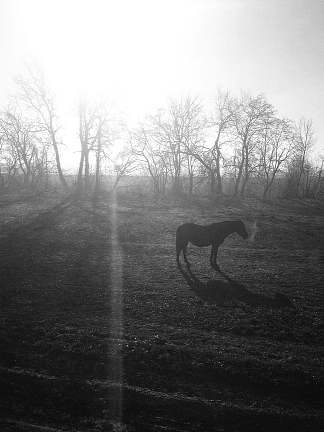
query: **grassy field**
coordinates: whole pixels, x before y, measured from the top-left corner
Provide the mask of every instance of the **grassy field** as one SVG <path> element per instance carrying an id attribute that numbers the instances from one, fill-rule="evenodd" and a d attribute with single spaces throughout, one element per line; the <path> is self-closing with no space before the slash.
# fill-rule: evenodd
<path id="1" fill-rule="evenodd" d="M 54 196 L 45 198 L 16 199 L 4 196 L 0 202 L 0 223 L 1 227 L 0 260 L 0 351 L 1 431 L 274 431 L 318 431 L 324 426 L 323 401 L 323 282 L 324 206 L 314 202 L 278 202 L 271 206 L 260 202 L 209 206 L 205 203 L 185 205 L 143 199 L 103 197 L 95 203 L 88 200 L 77 201 Z M 189 247 L 189 255 L 193 274 L 178 269 L 175 259 L 175 229 L 186 220 L 204 223 L 238 218 L 244 220 L 249 228 L 256 219 L 258 230 L 254 242 L 245 241 L 234 234 L 226 240 L 219 253 L 219 265 L 228 277 L 223 277 L 209 267 L 209 250 Z"/>

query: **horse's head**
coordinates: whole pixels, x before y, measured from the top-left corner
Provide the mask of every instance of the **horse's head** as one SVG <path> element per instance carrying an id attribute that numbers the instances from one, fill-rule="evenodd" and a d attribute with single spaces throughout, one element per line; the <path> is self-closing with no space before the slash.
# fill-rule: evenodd
<path id="1" fill-rule="evenodd" d="M 236 230 L 235 230 L 237 234 L 239 234 L 242 238 L 246 239 L 248 238 L 248 234 L 246 230 L 245 226 L 243 222 L 239 220 L 239 221 L 236 222 Z"/>

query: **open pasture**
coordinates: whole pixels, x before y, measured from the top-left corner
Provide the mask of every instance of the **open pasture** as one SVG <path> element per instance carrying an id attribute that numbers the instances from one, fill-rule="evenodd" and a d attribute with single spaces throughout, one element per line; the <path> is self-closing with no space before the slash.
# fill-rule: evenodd
<path id="1" fill-rule="evenodd" d="M 318 202 L 278 202 L 272 206 L 257 201 L 249 204 L 213 205 L 188 205 L 104 196 L 97 202 L 56 198 L 2 201 L 0 207 L 1 240 L 0 255 L 1 310 L 0 315 L 0 351 L 1 431 L 8 431 L 163 431 L 263 431 L 284 430 L 317 431 L 324 425 L 320 401 L 323 396 L 323 235 L 324 210 Z M 188 257 L 192 265 L 190 274 L 183 263 L 181 272 L 177 266 L 175 256 L 175 230 L 184 221 L 205 224 L 229 219 L 243 219 L 250 230 L 255 220 L 258 230 L 253 242 L 245 241 L 237 235 L 230 236 L 219 249 L 218 262 L 227 277 L 223 277 L 209 266 L 209 249 L 189 247 Z"/>

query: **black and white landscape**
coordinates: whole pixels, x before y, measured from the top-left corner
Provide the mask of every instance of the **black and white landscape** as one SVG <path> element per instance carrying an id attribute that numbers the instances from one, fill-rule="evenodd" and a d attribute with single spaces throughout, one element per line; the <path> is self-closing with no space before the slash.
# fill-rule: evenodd
<path id="1" fill-rule="evenodd" d="M 323 431 L 323 354 L 324 134 L 323 77 L 324 3 L 320 0 L 277 0 L 99 1 L 1 0 L 0 5 L 0 45 L 2 56 L 0 72 L 0 430 L 5 432 L 170 431 L 178 432 L 241 431 Z"/>

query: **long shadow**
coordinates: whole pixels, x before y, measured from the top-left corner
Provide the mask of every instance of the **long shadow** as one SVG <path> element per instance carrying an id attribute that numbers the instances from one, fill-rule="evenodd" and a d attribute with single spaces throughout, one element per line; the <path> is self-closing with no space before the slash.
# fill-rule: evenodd
<path id="1" fill-rule="evenodd" d="M 33 231 L 41 230 L 46 229 L 50 226 L 55 224 L 58 220 L 58 216 L 68 207 L 73 203 L 73 201 L 70 196 L 68 196 L 60 202 L 52 207 L 48 209 L 42 211 L 36 216 L 32 217 L 32 219 L 20 225 L 15 224 L 12 228 L 7 231 L 6 235 L 2 238 L 2 243 L 7 240 L 11 241 L 17 237 L 21 237 L 23 234 L 27 234 Z"/>
<path id="2" fill-rule="evenodd" d="M 97 200 L 93 199 L 91 202 L 91 207 L 87 207 L 83 205 L 82 201 L 75 201 L 73 204 L 79 208 L 84 212 L 90 215 L 91 219 L 94 223 L 104 222 L 107 223 L 107 215 L 102 213 L 103 212 L 98 212 L 98 209 L 100 209 L 99 205 Z"/>
<path id="3" fill-rule="evenodd" d="M 252 292 L 242 284 L 235 281 L 222 271 L 219 272 L 223 279 L 211 279 L 206 282 L 202 282 L 192 270 L 187 266 L 187 273 L 180 264 L 179 268 L 184 278 L 194 293 L 202 300 L 207 303 L 221 305 L 230 301 L 237 301 L 254 306 L 267 306 L 279 308 L 284 307 L 294 307 L 289 298 L 282 294 L 276 293 L 274 297 L 270 297 L 260 294 Z"/>

